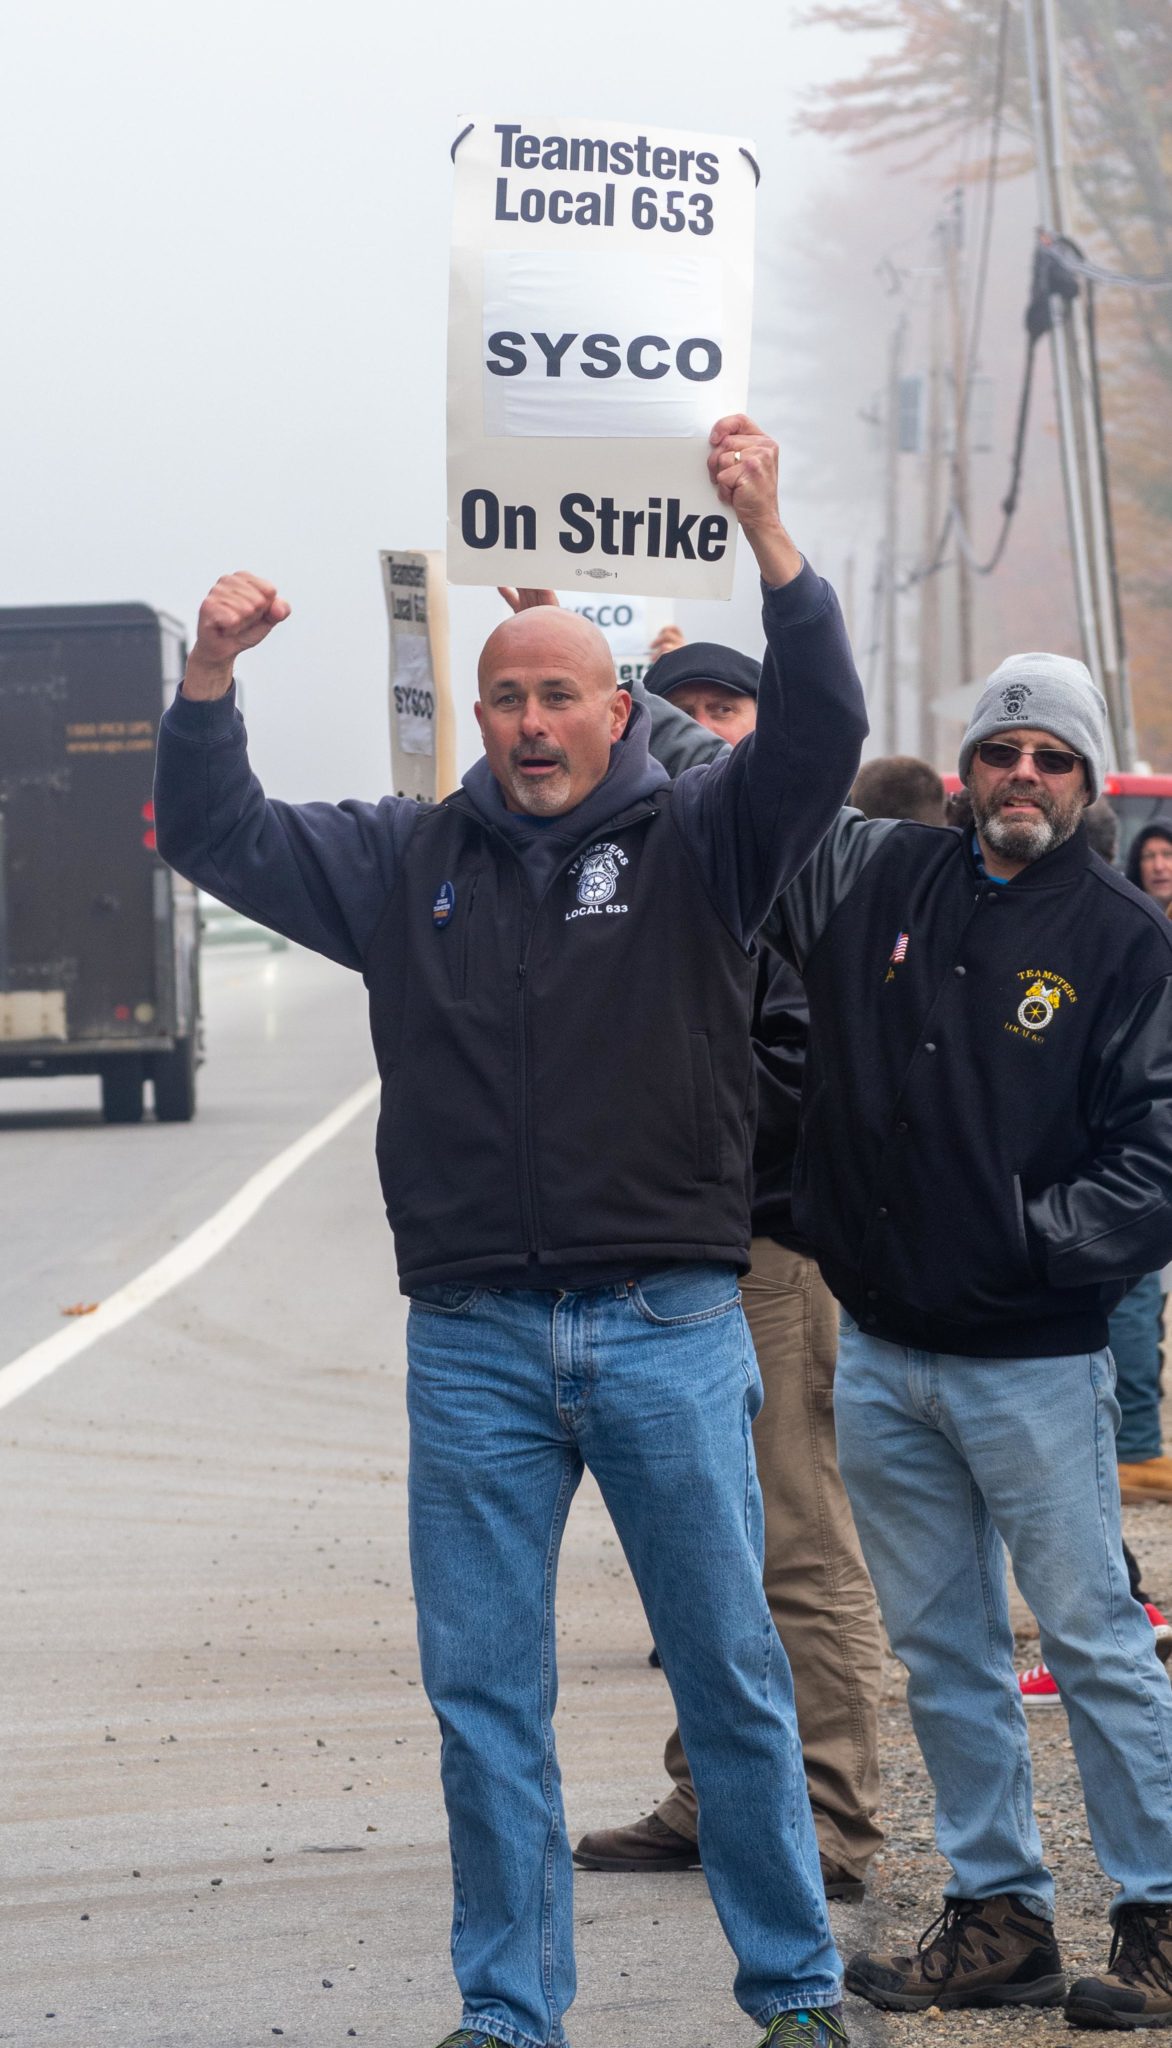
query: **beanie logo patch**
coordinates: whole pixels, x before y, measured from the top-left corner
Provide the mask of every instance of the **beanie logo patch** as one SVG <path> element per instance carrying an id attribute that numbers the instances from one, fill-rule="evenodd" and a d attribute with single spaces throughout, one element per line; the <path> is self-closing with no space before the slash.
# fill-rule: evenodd
<path id="1" fill-rule="evenodd" d="M 1024 713 L 1028 699 L 1032 693 L 1032 689 L 1027 683 L 1010 683 L 1002 689 L 1000 695 L 1004 715 L 1014 719 L 1020 719 Z"/>

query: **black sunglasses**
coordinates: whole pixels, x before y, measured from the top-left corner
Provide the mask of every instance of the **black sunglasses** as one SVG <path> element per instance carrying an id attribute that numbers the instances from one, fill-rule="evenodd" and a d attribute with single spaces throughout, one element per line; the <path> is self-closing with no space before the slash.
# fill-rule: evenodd
<path id="1" fill-rule="evenodd" d="M 984 765 L 994 768 L 1014 769 L 1022 758 L 1032 758 L 1037 769 L 1045 775 L 1059 777 L 1070 774 L 1074 768 L 1082 763 L 1082 757 L 1071 751 L 1047 747 L 1024 749 L 1006 741 L 989 740 L 978 744 L 976 751 L 979 758 Z"/>

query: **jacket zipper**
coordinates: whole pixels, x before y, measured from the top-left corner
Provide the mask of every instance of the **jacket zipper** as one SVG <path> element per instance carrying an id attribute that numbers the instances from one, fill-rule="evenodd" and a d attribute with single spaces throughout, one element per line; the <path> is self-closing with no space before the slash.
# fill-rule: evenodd
<path id="1" fill-rule="evenodd" d="M 518 1094 L 517 1136 L 519 1176 L 524 1231 L 530 1255 L 537 1257 L 537 1204 L 535 1171 L 530 1133 L 527 1021 L 525 1001 L 526 958 L 522 957 L 517 966 L 517 996 Z M 523 892 L 523 880 L 519 874 L 518 879 Z M 525 951 L 527 955 L 528 942 L 526 938 Z"/>
<path id="2" fill-rule="evenodd" d="M 527 1014 L 525 998 L 529 951 L 542 909 L 554 887 L 580 853 L 605 829 L 620 830 L 618 821 L 608 827 L 592 831 L 572 847 L 554 872 L 538 900 L 527 929 L 525 925 L 525 884 L 522 861 L 503 834 L 495 834 L 513 856 L 516 865 L 523 943 L 517 969 L 516 986 L 519 1101 L 518 1127 L 519 1176 L 524 1228 L 530 1255 L 536 1260 L 539 1254 L 537 1192 L 529 1092 L 529 1070 L 527 1040 Z M 644 816 L 655 815 L 654 807 L 649 805 Z M 624 823 L 643 822 L 637 817 L 630 817 Z"/>

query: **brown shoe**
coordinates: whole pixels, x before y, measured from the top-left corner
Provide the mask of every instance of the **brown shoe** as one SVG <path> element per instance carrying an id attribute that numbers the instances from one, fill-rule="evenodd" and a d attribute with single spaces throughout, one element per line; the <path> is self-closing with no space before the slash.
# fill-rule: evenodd
<path id="1" fill-rule="evenodd" d="M 681 1871 L 700 1867 L 701 1860 L 697 1843 L 674 1830 L 652 1813 L 632 1825 L 585 1833 L 573 1852 L 573 1860 L 580 1868 L 610 1872 L 661 1871 Z"/>
<path id="2" fill-rule="evenodd" d="M 1100 1977 L 1082 1977 L 1074 1983 L 1065 2002 L 1064 2015 L 1070 2024 L 1085 2028 L 1127 2029 L 1172 2026 L 1172 1905 L 1166 1903 L 1122 1907 L 1115 1920 L 1107 1971 Z"/>
<path id="3" fill-rule="evenodd" d="M 1134 1462 L 1118 1462 L 1118 1473 L 1122 1500 L 1128 1504 L 1141 1504 L 1149 1501 L 1172 1502 L 1172 1457 L 1161 1455 L 1152 1458 Z"/>
<path id="4" fill-rule="evenodd" d="M 864 1898 L 866 1886 L 863 1880 L 828 1862 L 824 1857 L 820 1857 L 821 1873 L 826 1899 L 843 1903 L 858 1903 Z"/>
<path id="5" fill-rule="evenodd" d="M 1052 2006 L 1061 2003 L 1066 1986 L 1052 1924 L 1028 1910 L 1017 1896 L 1006 1894 L 979 1901 L 947 1899 L 942 1913 L 920 1938 L 915 1955 L 861 1953 L 850 1960 L 845 1971 L 845 1987 L 883 2010 L 908 2011 L 1006 2005 Z"/>

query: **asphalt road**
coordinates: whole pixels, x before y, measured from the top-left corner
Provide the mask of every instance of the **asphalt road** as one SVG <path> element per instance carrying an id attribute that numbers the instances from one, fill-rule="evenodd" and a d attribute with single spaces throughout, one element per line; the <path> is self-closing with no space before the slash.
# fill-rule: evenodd
<path id="1" fill-rule="evenodd" d="M 374 1172 L 372 1108 L 328 1144 L 194 1277 L 0 1412 L 0 1890 L 0 2041 L 26 2048 L 254 2048 L 271 2043 L 431 2048 L 459 2018 L 447 1955 L 449 1877 L 433 1723 L 418 1681 L 405 1529 L 404 1318 Z M 98 1119 L 96 1083 L 0 1084 L 4 1200 L 0 1366 L 60 1328 L 64 1306 L 104 1299 L 206 1220 L 254 1171 L 365 1081 L 371 1070 L 360 983 L 306 954 L 210 955 L 206 980 L 209 1056 L 194 1124 L 107 1130 Z M 634 1817 L 659 1798 L 670 1708 L 663 1680 L 646 1665 L 646 1627 L 604 1509 L 586 1485 L 570 1519 L 561 1583 L 559 1739 L 572 1829 Z M 700 1874 L 664 1878 L 578 1878 L 579 1998 L 570 2020 L 574 2048 L 747 2048 L 757 2037 L 730 1997 L 732 1963 Z M 842 1945 L 855 1947 L 868 1931 L 870 1908 L 835 1909 Z M 855 2039 L 873 2034 L 870 2011 L 856 2007 Z"/>

